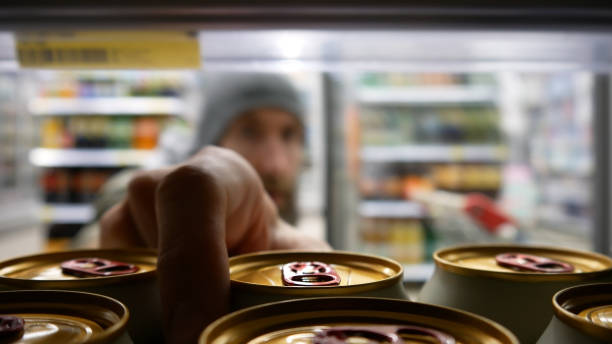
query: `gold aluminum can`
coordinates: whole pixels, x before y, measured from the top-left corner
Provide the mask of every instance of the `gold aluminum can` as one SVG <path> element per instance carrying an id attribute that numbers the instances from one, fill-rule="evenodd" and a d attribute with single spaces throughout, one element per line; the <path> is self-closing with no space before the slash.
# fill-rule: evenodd
<path id="1" fill-rule="evenodd" d="M 403 271 L 401 264 L 383 257 L 347 252 L 268 251 L 231 257 L 229 261 L 231 284 L 232 309 L 239 309 L 259 304 L 298 298 L 333 296 L 365 296 L 407 299 L 402 283 Z M 286 282 L 293 279 L 293 282 Z"/>
<path id="2" fill-rule="evenodd" d="M 574 343 L 589 344 L 612 343 L 612 283 L 602 283 L 600 284 L 590 284 L 567 288 L 555 294 L 552 300 L 554 316 L 537 344 L 565 344 Z"/>
<path id="3" fill-rule="evenodd" d="M 118 301 L 108 297 L 95 294 L 71 291 L 39 290 L 35 291 L 6 291 L 0 292 L 0 322 L 12 318 L 20 322 L 20 327 L 7 328 L 7 326 L 0 327 L 0 343 L 23 344 L 88 344 L 99 343 L 128 344 L 132 342 L 127 332 L 127 325 L 129 313 L 126 307 Z"/>
<path id="4" fill-rule="evenodd" d="M 228 343 L 243 344 L 298 344 L 309 343 L 340 342 L 337 338 L 342 338 L 348 343 L 404 343 L 509 344 L 518 344 L 516 337 L 502 326 L 482 317 L 455 309 L 402 300 L 379 298 L 353 297 L 331 297 L 291 300 L 256 306 L 232 313 L 215 321 L 204 330 L 199 339 L 199 344 L 224 344 Z"/>
<path id="5" fill-rule="evenodd" d="M 434 256 L 436 266 L 433 276 L 425 284 L 418 297 L 419 301 L 461 309 L 481 315 L 496 321 L 510 329 L 524 343 L 535 343 L 550 321 L 553 312 L 549 301 L 557 291 L 575 285 L 593 282 L 603 282 L 612 281 L 612 259 L 598 254 L 561 248 L 512 245 L 469 245 L 448 248 L 437 251 Z"/>
<path id="6" fill-rule="evenodd" d="M 161 302 L 156 277 L 157 255 L 155 251 L 146 249 L 115 249 L 111 250 L 83 250 L 52 253 L 27 256 L 8 260 L 0 263 L 0 289 L 5 290 L 43 289 L 74 290 L 94 293 L 108 296 L 123 302 L 129 309 L 132 315 L 128 325 L 128 329 L 131 337 L 135 343 L 150 343 L 161 342 L 163 337 L 161 330 Z M 99 261 L 112 263 L 108 269 L 112 274 L 108 276 L 102 275 L 86 275 L 67 273 L 63 266 L 67 263 L 83 260 L 84 259 L 94 259 L 99 265 Z M 118 273 L 112 269 L 117 269 L 117 262 L 130 266 L 132 270 L 122 273 Z M 87 268 L 87 264 L 80 264 Z M 96 264 L 89 264 L 95 268 Z"/>

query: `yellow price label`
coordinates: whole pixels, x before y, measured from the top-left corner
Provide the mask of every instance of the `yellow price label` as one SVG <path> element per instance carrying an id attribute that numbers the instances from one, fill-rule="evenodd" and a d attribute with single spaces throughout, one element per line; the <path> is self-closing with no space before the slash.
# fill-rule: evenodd
<path id="1" fill-rule="evenodd" d="M 165 69 L 172 68 L 183 69 L 200 67 L 200 54 L 197 34 L 188 32 L 174 31 L 87 31 L 35 32 L 17 32 L 17 42 L 16 46 L 18 59 L 21 67 L 43 68 L 80 69 L 102 69 L 106 68 L 115 69 L 127 68 L 140 69 Z"/>
<path id="2" fill-rule="evenodd" d="M 464 156 L 464 149 L 460 146 L 451 146 L 449 152 L 450 160 L 453 161 L 458 161 L 463 160 Z"/>

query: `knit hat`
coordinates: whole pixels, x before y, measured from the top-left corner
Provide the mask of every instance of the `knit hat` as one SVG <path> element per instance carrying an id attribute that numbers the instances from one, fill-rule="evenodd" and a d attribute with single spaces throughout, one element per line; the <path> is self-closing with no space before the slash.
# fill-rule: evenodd
<path id="1" fill-rule="evenodd" d="M 280 108 L 295 116 L 303 123 L 304 109 L 297 91 L 287 79 L 281 75 L 265 73 L 245 73 L 234 72 L 215 75 L 207 79 L 204 112 L 198 126 L 191 150 L 192 155 L 206 145 L 218 144 L 231 122 L 239 116 L 250 110 L 263 107 L 269 107 Z"/>

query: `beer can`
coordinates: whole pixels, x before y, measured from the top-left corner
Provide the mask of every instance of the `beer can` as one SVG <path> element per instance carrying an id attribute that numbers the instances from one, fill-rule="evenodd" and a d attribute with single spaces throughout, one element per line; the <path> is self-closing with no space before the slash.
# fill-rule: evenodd
<path id="1" fill-rule="evenodd" d="M 108 297 L 90 293 L 70 291 L 38 290 L 36 291 L 6 291 L 0 292 L 0 343 L 23 344 L 43 343 L 48 344 L 84 344 L 97 343 L 128 344 L 132 342 L 127 332 L 127 325 L 129 313 L 126 307 L 118 301 Z"/>
<path id="2" fill-rule="evenodd" d="M 435 269 L 433 276 L 426 282 L 418 296 L 418 301 L 452 307 L 475 313 L 491 319 L 507 327 L 524 343 L 535 343 L 552 317 L 551 299 L 557 291 L 572 286 L 592 282 L 603 282 L 612 280 L 612 259 L 598 254 L 561 248 L 512 245 L 470 245 L 441 249 L 434 253 Z"/>
<path id="3" fill-rule="evenodd" d="M 552 305 L 554 312 L 554 316 L 537 344 L 565 344 L 574 343 L 589 344 L 612 343 L 612 283 L 602 283 L 600 284 L 590 284 L 567 288 L 555 294 L 552 300 Z"/>
<path id="4" fill-rule="evenodd" d="M 407 299 L 402 283 L 403 267 L 393 260 L 377 256 L 346 252 L 269 251 L 232 257 L 229 261 L 231 284 L 231 306 L 233 310 L 269 302 L 300 298 L 330 296 L 365 296 Z"/>
<path id="5" fill-rule="evenodd" d="M 402 343 L 473 344 L 518 344 L 516 337 L 508 330 L 502 326 L 482 317 L 455 309 L 396 299 L 358 297 L 325 297 L 283 301 L 261 305 L 234 312 L 219 319 L 208 326 L 202 333 L 199 339 L 199 344 L 224 344 L 228 343 L 269 344 L 295 344 L 312 343 L 316 344 L 347 343 L 377 343 L 398 344 Z"/>
<path id="6" fill-rule="evenodd" d="M 161 322 L 161 301 L 156 276 L 157 255 L 155 251 L 146 249 L 115 249 L 111 250 L 84 250 L 60 252 L 27 256 L 8 260 L 0 263 L 0 289 L 7 290 L 41 289 L 74 290 L 101 294 L 117 299 L 128 307 L 132 315 L 128 325 L 129 334 L 135 343 L 150 343 L 161 342 L 163 338 Z"/>

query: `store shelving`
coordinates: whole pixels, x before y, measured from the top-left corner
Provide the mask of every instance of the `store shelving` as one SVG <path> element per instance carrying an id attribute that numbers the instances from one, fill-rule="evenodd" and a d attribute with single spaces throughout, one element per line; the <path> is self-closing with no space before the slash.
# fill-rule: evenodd
<path id="1" fill-rule="evenodd" d="M 446 85 L 448 86 L 398 87 L 360 87 L 357 91 L 357 100 L 363 104 L 429 104 L 462 103 L 488 103 L 497 101 L 497 93 L 496 89 L 488 85 L 476 85 L 468 86 Z"/>
<path id="2" fill-rule="evenodd" d="M 371 200 L 367 201 L 362 201 L 359 206 L 359 214 L 364 217 L 396 218 L 421 218 L 426 215 L 425 210 L 421 204 L 413 201 L 397 200 L 398 201 L 390 200 Z"/>
<path id="3" fill-rule="evenodd" d="M 387 146 L 366 146 L 362 147 L 360 154 L 362 161 L 367 162 L 469 162 L 499 162 L 505 159 L 507 153 L 505 147 L 500 145 L 430 145 L 415 144 L 411 145 Z"/>
<path id="4" fill-rule="evenodd" d="M 188 110 L 184 91 L 190 82 L 187 74 L 179 73 L 123 71 L 101 72 L 44 71 L 36 73 L 33 80 L 36 84 L 35 93 L 24 105 L 33 118 L 39 134 L 34 137 L 37 146 L 29 151 L 28 158 L 32 165 L 40 168 L 40 194 L 42 200 L 37 217 L 51 228 L 58 225 L 78 226 L 95 220 L 95 209 L 92 203 L 103 184 L 123 168 L 144 166 L 154 156 L 160 133 L 168 121 L 185 119 L 185 114 Z"/>
<path id="5" fill-rule="evenodd" d="M 74 115 L 113 115 L 117 114 L 134 115 L 181 115 L 185 110 L 184 102 L 180 99 L 175 97 L 102 97 L 80 98 L 42 97 L 31 100 L 28 105 L 29 111 L 34 115 L 40 116 L 45 115 L 61 116 Z"/>
<path id="6" fill-rule="evenodd" d="M 501 125 L 499 84 L 496 76 L 490 73 L 401 73 L 367 72 L 354 79 L 349 94 L 352 104 L 348 108 L 346 123 L 351 124 L 346 133 L 351 157 L 358 161 L 353 167 L 358 178 L 355 184 L 358 197 L 355 212 L 360 220 L 353 227 L 358 238 L 353 248 L 391 257 L 406 265 L 405 282 L 423 282 L 432 275 L 431 254 L 438 243 L 432 226 L 431 215 L 423 204 L 413 198 L 420 192 L 443 190 L 460 194 L 475 192 L 496 196 L 500 188 L 503 166 L 509 155 Z"/>
<path id="7" fill-rule="evenodd" d="M 94 207 L 90 204 L 73 204 L 51 203 L 40 205 L 39 216 L 42 221 L 46 223 L 64 224 L 79 223 L 87 223 L 93 220 L 95 215 Z"/>
<path id="8" fill-rule="evenodd" d="M 150 150 L 120 149 L 63 149 L 41 148 L 36 148 L 30 151 L 29 159 L 31 163 L 36 166 L 43 167 L 104 167 L 127 166 L 137 166 L 146 163 L 155 152 Z"/>

